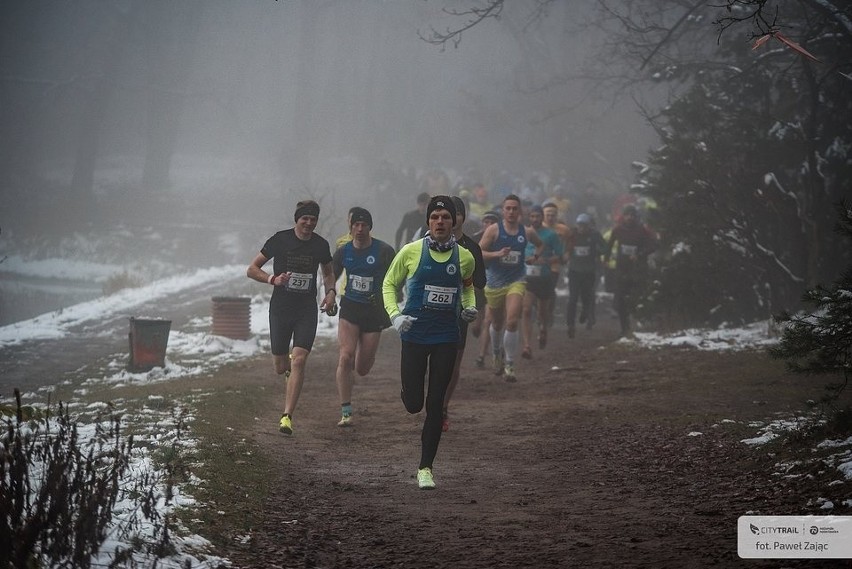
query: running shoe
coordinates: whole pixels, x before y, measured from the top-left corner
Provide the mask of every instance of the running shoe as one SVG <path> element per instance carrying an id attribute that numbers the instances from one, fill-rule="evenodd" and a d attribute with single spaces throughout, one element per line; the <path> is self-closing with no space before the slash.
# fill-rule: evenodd
<path id="1" fill-rule="evenodd" d="M 352 415 L 350 414 L 343 414 L 340 420 L 337 424 L 338 427 L 348 427 L 352 425 Z"/>
<path id="2" fill-rule="evenodd" d="M 485 367 L 485 360 L 483 356 L 480 356 L 476 358 L 475 363 L 476 368 L 480 369 L 484 369 Z"/>
<path id="3" fill-rule="evenodd" d="M 426 467 L 418 470 L 417 475 L 418 484 L 419 488 L 424 490 L 433 489 L 436 487 L 433 477 L 431 469 L 432 468 Z"/>
<path id="4" fill-rule="evenodd" d="M 504 363 L 502 355 L 503 354 L 493 355 L 492 361 L 493 363 L 494 375 L 498 375 L 498 376 L 502 374 L 504 370 Z"/>
<path id="5" fill-rule="evenodd" d="M 291 435 L 293 432 L 292 425 L 292 421 L 291 417 L 283 414 L 279 422 L 279 431 L 284 434 Z"/>
<path id="6" fill-rule="evenodd" d="M 530 346 L 525 346 L 527 347 L 524 347 L 521 354 L 522 358 L 531 360 L 533 356 L 532 355 L 532 351 Z"/>
<path id="7" fill-rule="evenodd" d="M 512 383 L 516 381 L 516 377 L 513 365 L 511 363 L 507 363 L 504 368 L 503 373 L 506 381 Z"/>

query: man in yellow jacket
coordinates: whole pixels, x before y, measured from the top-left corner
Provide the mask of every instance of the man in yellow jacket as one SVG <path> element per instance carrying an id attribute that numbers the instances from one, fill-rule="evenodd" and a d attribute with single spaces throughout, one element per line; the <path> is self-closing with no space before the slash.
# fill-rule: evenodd
<path id="1" fill-rule="evenodd" d="M 453 232 L 456 219 L 455 206 L 449 196 L 435 196 L 430 201 L 425 214 L 430 233 L 423 238 L 403 246 L 391 263 L 384 280 L 382 289 L 384 305 L 393 326 L 401 336 L 401 397 L 407 411 L 412 414 L 420 412 L 424 405 L 424 390 L 428 372 L 428 391 L 425 395 L 426 416 L 421 435 L 421 456 L 417 474 L 419 489 L 435 488 L 432 467 L 442 433 L 442 411 L 445 394 L 452 375 L 460 335 L 459 318 L 470 323 L 477 315 L 472 278 L 475 262 L 470 252 L 457 244 Z M 397 291 L 402 284 L 406 285 L 406 300 L 401 312 L 397 301 Z"/>

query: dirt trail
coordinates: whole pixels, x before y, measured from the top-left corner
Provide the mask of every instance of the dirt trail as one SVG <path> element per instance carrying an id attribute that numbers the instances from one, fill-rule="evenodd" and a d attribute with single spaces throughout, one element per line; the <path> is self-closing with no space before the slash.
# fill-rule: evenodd
<path id="1" fill-rule="evenodd" d="M 512 385 L 473 364 L 478 341 L 470 338 L 462 380 L 451 409 L 451 428 L 443 437 L 434 468 L 437 490 L 418 491 L 415 480 L 422 415 L 407 416 L 399 399 L 399 340 L 392 330 L 384 334 L 377 364 L 369 377 L 357 380 L 353 401 L 356 423 L 351 429 L 338 429 L 334 345 L 317 348 L 308 363 L 308 377 L 294 421 L 295 435 L 287 438 L 276 431 L 282 401 L 272 400 L 259 413 L 252 436 L 280 467 L 280 478 L 250 541 L 223 553 L 239 567 L 416 568 L 561 567 L 849 567 L 849 561 L 746 561 L 736 557 L 736 519 L 745 513 L 800 514 L 819 491 L 805 481 L 782 480 L 773 475 L 773 458 L 738 441 L 756 432 L 745 424 L 802 409 L 815 388 L 784 372 L 783 365 L 757 353 L 722 353 L 680 349 L 642 350 L 616 343 L 612 321 L 569 342 L 562 326 L 554 329 L 549 346 L 517 364 L 518 382 Z M 270 373 L 265 359 L 232 372 L 250 377 Z"/>

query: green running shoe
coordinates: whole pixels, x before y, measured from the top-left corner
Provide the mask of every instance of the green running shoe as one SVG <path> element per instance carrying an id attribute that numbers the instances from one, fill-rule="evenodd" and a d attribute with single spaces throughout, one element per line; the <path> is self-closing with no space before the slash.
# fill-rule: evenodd
<path id="1" fill-rule="evenodd" d="M 419 488 L 424 490 L 433 489 L 436 487 L 435 483 L 433 479 L 431 468 L 427 467 L 418 470 L 417 474 L 418 484 Z"/>
<path id="2" fill-rule="evenodd" d="M 350 414 L 343 414 L 340 420 L 337 424 L 338 427 L 348 427 L 352 425 L 352 415 Z"/>
<path id="3" fill-rule="evenodd" d="M 279 422 L 279 431 L 284 434 L 291 435 L 293 432 L 292 425 L 292 421 L 291 417 L 283 414 Z"/>

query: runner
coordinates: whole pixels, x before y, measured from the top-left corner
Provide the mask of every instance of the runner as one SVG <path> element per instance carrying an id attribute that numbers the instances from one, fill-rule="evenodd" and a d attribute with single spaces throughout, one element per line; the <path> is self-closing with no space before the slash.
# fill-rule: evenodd
<path id="1" fill-rule="evenodd" d="M 469 322 L 476 318 L 475 298 L 472 281 L 474 260 L 470 252 L 458 246 L 452 232 L 456 219 L 455 207 L 449 196 L 436 196 L 430 200 L 427 209 L 429 235 L 418 241 L 404 245 L 394 258 L 384 280 L 382 289 L 385 308 L 401 338 L 401 397 L 407 411 L 413 414 L 423 410 L 426 379 L 428 371 L 428 388 L 425 397 L 426 416 L 421 434 L 421 456 L 417 474 L 419 489 L 431 489 L 435 487 L 432 468 L 442 433 L 442 409 L 446 390 L 451 378 L 459 340 L 459 317 Z M 397 303 L 396 291 L 403 283 L 407 288 L 406 303 L 401 313 Z"/>
<path id="2" fill-rule="evenodd" d="M 354 210 L 358 209 L 357 206 L 350 208 L 347 214 L 347 227 L 348 231 L 340 236 L 335 240 L 335 247 L 339 248 L 352 240 L 351 222 L 352 216 Z"/>
<path id="3" fill-rule="evenodd" d="M 580 318 L 580 324 L 585 323 L 587 329 L 591 330 L 596 321 L 595 308 L 598 265 L 606 247 L 606 243 L 600 233 L 592 225 L 593 220 L 588 213 L 582 213 L 576 218 L 577 228 L 572 240 L 572 248 L 568 251 L 569 263 L 569 295 L 567 307 L 567 332 L 570 339 L 575 337 L 575 321 L 578 301 L 582 301 L 582 308 Z"/>
<path id="4" fill-rule="evenodd" d="M 416 209 L 406 212 L 403 217 L 395 233 L 395 246 L 398 251 L 403 244 L 413 241 L 415 235 L 423 226 L 423 220 L 427 205 L 430 199 L 430 195 L 425 192 L 421 192 L 416 199 L 417 206 Z"/>
<path id="5" fill-rule="evenodd" d="M 386 272 L 394 256 L 394 250 L 390 245 L 371 236 L 373 223 L 370 211 L 355 206 L 350 213 L 350 233 L 353 240 L 336 249 L 332 263 L 336 282 L 344 272 L 346 280 L 344 292 L 341 296 L 338 330 L 339 356 L 336 379 L 341 407 L 341 418 L 337 426 L 346 427 L 351 425 L 353 412 L 351 402 L 353 387 L 353 369 L 361 376 L 365 376 L 372 369 L 383 329 L 391 325 L 383 306 L 380 289 Z"/>
<path id="6" fill-rule="evenodd" d="M 284 412 L 279 422 L 279 430 L 285 434 L 293 434 L 292 415 L 295 410 L 305 377 L 306 362 L 315 340 L 318 316 L 316 303 L 317 289 L 317 268 L 321 267 L 325 294 L 319 309 L 335 315 L 337 309 L 335 284 L 329 242 L 314 232 L 319 218 L 320 206 L 313 200 L 298 201 L 294 217 L 294 228 L 280 231 L 268 239 L 247 269 L 247 277 L 274 286 L 269 309 L 270 337 L 274 369 L 277 374 L 286 376 Z M 273 274 L 267 273 L 261 268 L 273 258 Z M 293 345 L 292 352 L 288 353 L 291 341 Z"/>
<path id="7" fill-rule="evenodd" d="M 572 235 L 571 228 L 566 224 L 561 222 L 558 218 L 559 210 L 557 205 L 554 201 L 546 200 L 542 205 L 543 213 L 543 218 L 542 225 L 556 232 L 560 239 L 564 251 L 566 252 L 570 250 Z M 552 263 L 551 268 L 555 275 L 555 289 L 565 289 L 567 285 L 567 277 L 564 272 L 564 265 L 560 259 L 560 262 Z M 554 300 L 548 307 L 549 312 L 547 316 L 547 321 L 552 323 L 554 319 L 555 307 L 556 304 Z M 547 341 L 547 336 L 540 338 L 540 348 L 544 348 Z"/>
<path id="8" fill-rule="evenodd" d="M 621 218 L 612 231 L 605 247 L 605 262 L 609 262 L 613 246 L 617 242 L 614 303 L 620 322 L 620 336 L 627 336 L 631 334 L 631 317 L 647 277 L 647 258 L 656 248 L 656 235 L 640 221 L 637 208 L 632 204 L 628 204 L 623 207 Z"/>
<path id="9" fill-rule="evenodd" d="M 517 195 L 511 194 L 504 198 L 502 205 L 503 219 L 486 229 L 480 242 L 486 266 L 487 282 L 485 289 L 486 301 L 491 310 L 492 322 L 490 331 L 495 375 L 504 374 L 507 382 L 516 382 L 514 363 L 519 347 L 519 328 L 525 287 L 525 264 L 535 262 L 541 255 L 544 245 L 534 229 L 526 230 L 521 222 L 521 202 Z M 525 259 L 527 239 L 536 246 L 535 252 L 531 258 Z"/>
<path id="10" fill-rule="evenodd" d="M 480 342 L 479 353 L 475 361 L 476 368 L 484 369 L 485 365 L 485 357 L 490 350 L 491 344 L 490 328 L 492 320 L 491 310 L 486 301 L 485 306 L 485 310 L 481 311 L 476 321 L 473 323 L 472 330 L 474 337 L 478 337 Z M 474 234 L 472 237 L 479 245 L 482 235 L 487 227 L 498 222 L 500 218 L 499 214 L 493 210 L 489 210 L 483 215 L 481 220 L 482 226 L 481 230 Z"/>
<path id="11" fill-rule="evenodd" d="M 531 346 L 533 321 L 538 315 L 538 342 L 540 348 L 545 348 L 548 330 L 552 324 L 553 305 L 555 297 L 555 290 L 558 273 L 552 270 L 552 266 L 561 267 L 561 260 L 564 253 L 562 241 L 555 231 L 542 225 L 543 215 L 542 207 L 536 205 L 531 208 L 527 216 L 529 224 L 528 229 L 533 228 L 545 245 L 540 257 L 526 266 L 527 285 L 523 301 L 522 324 L 523 344 L 522 357 L 532 359 L 532 350 Z M 535 247 L 532 242 L 528 240 L 526 254 L 531 257 L 534 255 Z"/>
<path id="12" fill-rule="evenodd" d="M 486 282 L 485 268 L 481 249 L 475 240 L 462 231 L 466 220 L 466 208 L 463 200 L 459 197 L 452 196 L 452 200 L 456 210 L 456 222 L 453 228 L 453 234 L 459 245 L 470 251 L 474 258 L 475 264 L 473 275 L 473 283 L 475 295 L 475 301 L 477 310 L 480 314 L 485 304 L 484 289 Z M 450 401 L 460 379 L 460 369 L 465 350 L 468 327 L 468 322 L 462 320 L 459 327 L 460 333 L 456 359 L 451 379 L 444 398 L 442 429 L 445 433 L 449 428 L 449 418 L 448 409 Z M 475 321 L 470 324 L 472 328 L 480 319 L 479 314 Z"/>

